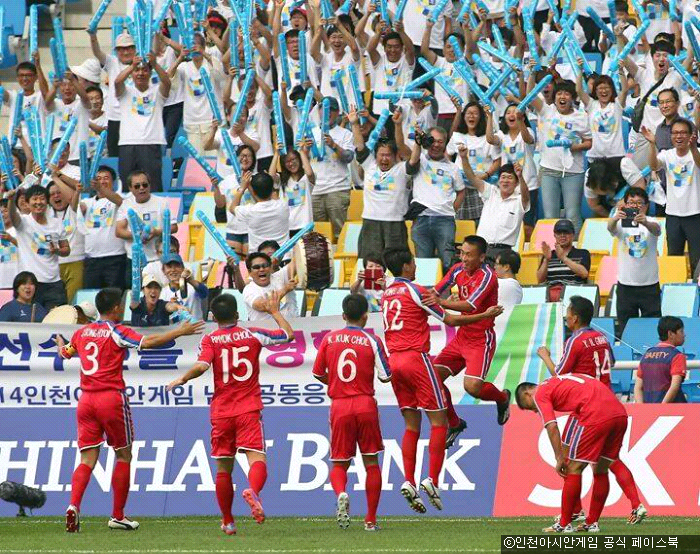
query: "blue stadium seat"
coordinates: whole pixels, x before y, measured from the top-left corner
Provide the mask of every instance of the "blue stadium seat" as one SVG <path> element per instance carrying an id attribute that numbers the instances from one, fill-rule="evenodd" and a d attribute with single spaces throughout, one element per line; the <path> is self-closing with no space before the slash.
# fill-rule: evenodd
<path id="1" fill-rule="evenodd" d="M 321 291 L 315 303 L 311 314 L 315 316 L 342 315 L 342 301 L 348 294 L 348 289 L 333 289 L 329 288 Z"/>
<path id="2" fill-rule="evenodd" d="M 694 317 L 698 315 L 698 310 L 700 299 L 699 289 L 696 283 L 680 283 L 678 284 L 665 284 L 662 289 L 661 306 L 662 315 L 666 315 L 680 317 Z"/>
<path id="3" fill-rule="evenodd" d="M 686 378 L 682 385 L 682 390 L 685 395 L 688 402 L 696 403 L 700 402 L 700 370 L 690 370 L 687 374 Z"/>
<path id="4" fill-rule="evenodd" d="M 296 290 L 292 292 L 296 296 L 296 301 L 299 311 L 296 315 L 303 318 L 306 314 L 306 290 Z"/>
<path id="5" fill-rule="evenodd" d="M 597 53 L 584 53 L 585 58 L 591 66 L 591 68 L 595 72 L 599 74 L 601 73 L 602 67 L 603 59 L 601 54 L 596 52 Z"/>
<path id="6" fill-rule="evenodd" d="M 565 310 L 568 306 L 569 300 L 572 296 L 582 296 L 591 300 L 594 306 L 594 315 L 598 313 L 600 305 L 600 296 L 598 286 L 589 284 L 582 284 L 580 285 L 565 285 L 562 295 L 562 302 Z"/>
<path id="7" fill-rule="evenodd" d="M 626 343 L 633 348 L 633 354 L 635 359 L 640 359 L 646 350 L 659 342 L 657 328 L 658 318 L 633 318 L 628 320 L 620 341 Z"/>
<path id="8" fill-rule="evenodd" d="M 631 396 L 633 393 L 633 381 L 634 370 L 613 370 L 611 373 L 611 386 L 615 394 L 620 394 L 626 396 Z"/>
<path id="9" fill-rule="evenodd" d="M 521 304 L 542 304 L 547 302 L 547 285 L 535 285 L 533 286 L 526 286 L 522 287 L 523 292 L 523 296 Z"/>
<path id="10" fill-rule="evenodd" d="M 171 188 L 173 176 L 173 165 L 172 158 L 168 156 L 163 156 L 162 161 L 162 170 L 161 174 L 162 184 L 162 190 L 165 192 L 169 192 Z"/>
<path id="11" fill-rule="evenodd" d="M 594 317 L 592 320 L 591 325 L 592 328 L 599 331 L 605 335 L 605 336 L 612 345 L 615 341 L 614 319 L 609 317 L 599 318 Z"/>
<path id="12" fill-rule="evenodd" d="M 237 303 L 237 308 L 240 321 L 248 321 L 248 315 L 246 306 L 244 302 L 242 293 L 235 289 L 223 289 L 221 293 L 225 293 L 233 295 L 236 299 Z"/>
<path id="13" fill-rule="evenodd" d="M 72 302 L 75 305 L 85 301 L 87 301 L 94 304 L 95 298 L 100 289 L 82 289 L 77 291 L 74 298 Z"/>

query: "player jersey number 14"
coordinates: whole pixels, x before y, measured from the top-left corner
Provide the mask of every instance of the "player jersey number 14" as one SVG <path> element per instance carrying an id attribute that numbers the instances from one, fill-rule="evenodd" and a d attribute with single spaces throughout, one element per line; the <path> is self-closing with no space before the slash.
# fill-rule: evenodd
<path id="1" fill-rule="evenodd" d="M 253 372 L 253 365 L 251 361 L 244 357 L 240 357 L 240 355 L 250 350 L 250 346 L 242 346 L 244 347 L 223 348 L 220 353 L 222 365 L 222 380 L 224 384 L 228 383 L 231 375 L 237 381 L 242 382 L 248 380 L 251 376 Z M 242 366 L 245 367 L 245 372 L 241 375 L 236 374 L 234 370 Z M 232 355 L 232 360 L 229 359 Z"/>

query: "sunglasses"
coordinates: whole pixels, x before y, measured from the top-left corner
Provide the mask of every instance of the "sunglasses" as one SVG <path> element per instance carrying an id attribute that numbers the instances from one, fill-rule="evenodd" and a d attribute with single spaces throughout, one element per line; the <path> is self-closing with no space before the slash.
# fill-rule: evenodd
<path id="1" fill-rule="evenodd" d="M 136 190 L 145 189 L 149 188 L 149 183 L 132 183 L 132 188 Z"/>
<path id="2" fill-rule="evenodd" d="M 260 270 L 269 268 L 272 265 L 268 263 L 263 263 L 265 264 L 256 264 L 251 266 L 251 270 Z"/>

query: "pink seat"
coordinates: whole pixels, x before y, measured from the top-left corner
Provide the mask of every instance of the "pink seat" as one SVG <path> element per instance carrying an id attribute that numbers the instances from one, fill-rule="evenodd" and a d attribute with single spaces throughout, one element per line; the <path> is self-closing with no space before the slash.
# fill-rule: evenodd
<path id="1" fill-rule="evenodd" d="M 171 215 L 171 219 L 174 217 L 177 222 L 181 213 L 182 201 L 182 196 L 172 196 L 168 195 L 166 198 Z"/>
<path id="2" fill-rule="evenodd" d="M 539 251 L 541 250 L 540 246 L 543 241 L 547 243 L 551 248 L 554 248 L 555 242 L 553 228 L 557 220 L 539 220 L 537 223 L 530 239 L 530 251 Z"/>
<path id="3" fill-rule="evenodd" d="M 204 188 L 209 192 L 211 189 L 211 182 L 204 169 L 192 157 L 186 159 L 185 163 L 184 172 L 182 178 L 178 180 L 178 187 L 183 188 Z M 216 160 L 214 159 L 207 158 L 207 160 L 213 169 L 216 165 Z"/>
<path id="4" fill-rule="evenodd" d="M 0 289 L 0 307 L 4 305 L 13 299 L 13 290 L 11 289 Z"/>
<path id="5" fill-rule="evenodd" d="M 189 225 L 186 221 L 178 224 L 178 230 L 174 235 L 177 239 L 180 245 L 179 253 L 184 261 L 189 261 L 190 239 L 190 230 Z"/>
<path id="6" fill-rule="evenodd" d="M 618 264 L 616 256 L 604 256 L 601 260 L 596 277 L 595 281 L 599 288 L 601 296 L 605 297 L 609 296 L 612 286 L 618 282 Z"/>

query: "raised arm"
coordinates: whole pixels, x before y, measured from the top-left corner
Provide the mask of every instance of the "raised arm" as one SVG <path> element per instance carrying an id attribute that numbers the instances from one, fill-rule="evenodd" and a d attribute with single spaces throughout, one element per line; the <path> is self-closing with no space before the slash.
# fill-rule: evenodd
<path id="1" fill-rule="evenodd" d="M 432 31 L 434 24 L 430 19 L 424 20 L 425 28 L 422 37 L 420 49 L 421 54 L 429 63 L 434 64 L 437 60 L 437 55 L 430 48 L 430 40 Z"/>
<path id="2" fill-rule="evenodd" d="M 463 144 L 458 147 L 459 158 L 461 158 L 462 166 L 464 172 L 470 184 L 476 188 L 479 193 L 483 193 L 487 184 L 486 182 L 475 174 L 469 162 L 468 155 L 469 149 Z"/>
<path id="3" fill-rule="evenodd" d="M 99 43 L 96 31 L 95 33 L 91 33 L 88 31 L 92 53 L 99 62 L 101 66 L 104 66 L 106 62 L 107 56 L 101 49 Z"/>
<path id="4" fill-rule="evenodd" d="M 156 57 L 153 52 L 149 52 L 148 57 L 149 62 L 151 66 L 158 76 L 160 81 L 159 87 L 159 91 L 162 97 L 168 98 L 170 93 L 171 87 L 171 80 L 168 73 L 167 73 L 158 62 Z"/>

